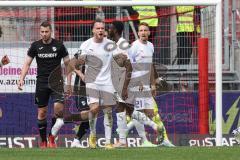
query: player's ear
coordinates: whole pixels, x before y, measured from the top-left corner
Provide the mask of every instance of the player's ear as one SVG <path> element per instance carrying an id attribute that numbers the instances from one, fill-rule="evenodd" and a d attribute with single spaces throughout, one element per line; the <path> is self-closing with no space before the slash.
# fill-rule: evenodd
<path id="1" fill-rule="evenodd" d="M 149 37 L 151 33 L 150 32 L 149 30 L 147 34 L 148 34 L 148 35 Z"/>
<path id="2" fill-rule="evenodd" d="M 140 37 L 140 32 L 136 33 L 138 34 L 138 37 Z"/>

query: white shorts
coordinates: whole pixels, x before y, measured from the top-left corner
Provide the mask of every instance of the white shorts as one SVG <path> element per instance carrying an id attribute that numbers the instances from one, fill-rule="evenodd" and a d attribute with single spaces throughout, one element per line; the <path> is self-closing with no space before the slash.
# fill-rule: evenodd
<path id="1" fill-rule="evenodd" d="M 99 85 L 92 83 L 87 83 L 86 86 L 86 93 L 88 106 L 89 105 L 93 103 L 99 103 L 100 106 L 112 105 L 116 105 L 116 98 L 114 96 L 115 89 L 114 89 L 113 85 Z"/>
<path id="2" fill-rule="evenodd" d="M 150 98 L 135 98 L 135 102 L 134 109 L 137 110 L 150 109 L 154 109 L 154 102 L 152 98 L 153 97 L 148 97 Z"/>

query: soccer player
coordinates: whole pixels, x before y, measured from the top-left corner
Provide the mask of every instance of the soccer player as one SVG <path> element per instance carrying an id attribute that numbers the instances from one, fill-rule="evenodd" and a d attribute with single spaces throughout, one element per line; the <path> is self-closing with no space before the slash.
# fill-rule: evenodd
<path id="1" fill-rule="evenodd" d="M 54 137 L 50 134 L 48 138 L 48 144 L 47 141 L 47 107 L 50 96 L 54 100 L 54 116 L 52 119 L 52 126 L 53 126 L 57 118 L 63 116 L 64 101 L 63 88 L 63 78 L 61 72 L 61 68 L 56 73 L 56 68 L 60 68 L 60 67 L 62 58 L 65 65 L 68 65 L 69 61 L 68 51 L 62 43 L 51 37 L 52 29 L 51 25 L 48 21 L 43 21 L 40 26 L 40 35 L 41 39 L 32 43 L 28 51 L 26 59 L 23 66 L 18 84 L 18 89 L 21 90 L 23 89 L 24 81 L 26 75 L 34 58 L 36 58 L 37 66 L 37 80 L 35 96 L 35 103 L 38 107 L 38 115 L 37 120 L 40 135 L 41 139 L 40 148 L 44 148 L 49 147 L 53 148 L 56 147 L 55 141 Z M 50 74 L 54 74 L 55 81 L 53 85 L 49 83 Z"/>
<path id="2" fill-rule="evenodd" d="M 1 60 L 0 63 L 0 67 L 1 67 L 8 64 L 9 62 L 10 64 L 10 61 L 7 55 L 4 55 Z"/>
<path id="3" fill-rule="evenodd" d="M 76 136 L 71 144 L 71 148 L 85 148 L 81 145 L 80 141 L 81 139 L 85 134 L 89 128 L 88 116 L 89 112 L 89 106 L 87 105 L 86 92 L 86 88 L 84 80 L 84 76 L 85 75 L 81 74 L 85 72 L 85 67 L 84 64 L 81 68 L 82 71 L 80 73 L 76 68 L 75 71 L 77 73 L 74 84 L 74 89 L 76 106 L 78 109 L 79 113 L 65 113 L 63 118 L 58 118 L 55 123 L 51 130 L 52 135 L 55 136 L 56 136 L 58 132 L 64 124 L 68 123 L 77 122 L 81 122 L 81 123 L 78 129 Z M 71 81 L 68 81 L 69 85 L 71 84 Z M 77 55 L 76 53 L 75 58 L 78 58 Z"/>
<path id="4" fill-rule="evenodd" d="M 158 136 L 158 143 L 161 143 L 163 140 L 163 131 L 164 129 L 162 125 L 156 124 L 153 120 L 153 109 L 154 103 L 152 97 L 156 95 L 156 85 L 154 75 L 154 71 L 152 63 L 152 57 L 154 52 L 154 48 L 152 43 L 147 40 L 150 34 L 149 28 L 148 24 L 143 22 L 139 24 L 138 29 L 138 33 L 139 39 L 133 42 L 132 46 L 129 50 L 129 55 L 133 68 L 133 70 L 130 85 L 129 84 L 130 91 L 135 92 L 135 100 L 134 111 L 132 115 L 132 118 L 143 124 L 151 127 L 157 132 Z M 144 134 L 144 127 L 140 127 L 143 129 L 139 135 Z M 132 87 L 131 84 L 135 84 Z"/>
<path id="5" fill-rule="evenodd" d="M 118 63 L 119 59 L 117 59 L 117 56 L 112 57 L 115 59 L 112 62 L 112 73 L 113 85 L 114 85 L 117 92 L 115 93 L 118 98 L 117 99 L 117 106 L 116 111 L 117 123 L 119 135 L 119 143 L 115 144 L 114 147 L 125 147 L 127 146 L 126 141 L 127 121 L 126 123 L 126 109 L 131 111 L 133 109 L 134 103 L 134 97 L 127 94 L 121 91 L 127 91 L 127 88 L 129 84 L 131 77 L 132 66 L 131 65 L 130 60 L 128 57 L 128 53 L 129 43 L 122 37 L 122 34 L 124 27 L 123 23 L 120 21 L 113 21 L 109 29 L 109 38 L 115 42 L 117 46 L 116 45 L 116 49 L 115 53 L 119 55 L 122 54 L 124 55 L 128 58 L 125 62 L 124 67 L 120 67 Z"/>
<path id="6" fill-rule="evenodd" d="M 157 125 L 162 126 L 163 126 L 163 141 L 160 145 L 160 146 L 173 147 L 175 146 L 169 141 L 167 133 L 164 125 L 158 112 L 158 106 L 154 98 L 152 96 L 153 106 L 153 117 L 152 119 Z M 147 141 L 144 128 L 142 124 L 137 121 L 135 120 L 137 119 L 131 119 L 130 117 L 126 117 L 129 119 L 129 123 L 127 125 L 127 129 L 128 127 L 127 133 L 135 126 L 139 135 L 142 139 L 143 140 L 142 147 L 155 147 L 158 145 L 155 145 Z M 153 65 L 154 72 L 154 76 L 156 84 L 157 85 L 161 85 L 161 84 L 163 81 L 163 79 L 158 77 L 158 74 L 154 66 Z"/>
<path id="7" fill-rule="evenodd" d="M 82 75 L 81 78 L 77 74 L 75 80 L 74 85 L 74 89 L 79 86 L 79 92 L 76 97 L 75 100 L 77 106 L 79 111 L 89 111 L 89 106 L 87 104 L 86 91 L 86 87 L 85 82 L 81 79 L 85 79 L 84 78 Z M 84 135 L 85 135 L 89 128 L 89 124 L 88 120 L 82 122 L 81 123 L 79 127 L 76 135 L 71 145 L 71 148 L 85 148 L 81 145 L 80 141 Z M 85 66 L 82 66 L 81 70 L 83 74 L 85 71 Z M 78 89 L 76 89 L 77 91 L 78 92 Z"/>
<path id="8" fill-rule="evenodd" d="M 117 131 L 119 134 L 119 142 L 114 145 L 116 147 L 126 147 L 126 132 L 128 132 L 128 128 L 126 122 L 126 110 L 128 111 L 127 115 L 131 115 L 134 107 L 134 96 L 132 93 L 133 96 L 129 95 L 128 94 L 128 98 L 123 100 L 122 95 L 119 99 L 117 105 L 116 111 L 117 123 L 118 126 Z M 122 37 L 121 37 L 124 27 L 123 23 L 120 21 L 113 21 L 112 24 L 109 29 L 109 38 L 116 42 L 117 46 L 117 51 L 118 53 L 122 53 L 128 56 L 128 50 L 130 46 L 128 42 Z M 114 78 L 113 84 L 114 82 L 114 86 L 118 86 L 116 88 L 118 95 L 121 95 L 124 84 L 123 84 L 125 77 L 130 79 L 132 74 L 128 74 L 132 71 L 132 67 L 129 59 L 128 58 L 129 67 L 130 65 L 129 71 L 126 72 L 126 69 L 123 67 L 119 67 L 114 60 L 112 64 L 113 65 L 113 69 L 112 73 Z M 137 121 L 135 125 L 137 130 L 139 134 L 139 135 L 142 139 L 143 144 L 147 144 L 147 140 L 145 132 L 141 132 L 144 131 L 144 125 L 138 122 Z"/>
<path id="9" fill-rule="evenodd" d="M 85 63 L 87 69 L 86 70 L 85 75 L 86 91 L 88 103 L 90 108 L 89 115 L 90 134 L 89 139 L 89 148 L 96 148 L 96 128 L 97 116 L 100 109 L 100 106 L 103 107 L 104 117 L 105 139 L 106 139 L 105 148 L 108 149 L 112 148 L 111 140 L 112 128 L 112 106 L 116 104 L 116 101 L 114 95 L 115 90 L 112 83 L 111 72 L 111 62 L 113 57 L 114 51 L 114 42 L 104 37 L 105 29 L 105 23 L 98 19 L 94 22 L 92 31 L 93 33 L 93 37 L 82 43 L 80 49 L 82 52 L 79 59 L 80 63 Z M 126 56 L 118 56 L 123 58 Z M 119 64 L 120 66 L 125 63 Z M 119 62 L 124 62 L 123 60 Z M 127 91 L 122 91 L 125 93 Z M 115 58 L 120 59 L 122 58 Z"/>

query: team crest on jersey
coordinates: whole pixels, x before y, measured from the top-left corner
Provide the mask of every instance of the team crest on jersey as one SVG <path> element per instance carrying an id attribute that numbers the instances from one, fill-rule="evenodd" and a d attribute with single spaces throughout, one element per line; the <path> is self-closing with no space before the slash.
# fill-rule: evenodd
<path id="1" fill-rule="evenodd" d="M 58 49 L 56 47 L 52 47 L 52 50 L 55 51 Z"/>

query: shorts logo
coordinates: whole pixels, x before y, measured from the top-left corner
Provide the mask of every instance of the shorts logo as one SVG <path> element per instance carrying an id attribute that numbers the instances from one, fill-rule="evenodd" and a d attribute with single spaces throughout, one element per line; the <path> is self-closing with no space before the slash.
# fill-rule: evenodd
<path id="1" fill-rule="evenodd" d="M 56 47 L 52 47 L 52 49 L 54 52 L 58 49 Z"/>
<path id="2" fill-rule="evenodd" d="M 85 107 L 86 103 L 85 101 L 81 101 L 83 107 L 84 105 Z"/>

